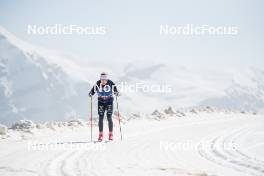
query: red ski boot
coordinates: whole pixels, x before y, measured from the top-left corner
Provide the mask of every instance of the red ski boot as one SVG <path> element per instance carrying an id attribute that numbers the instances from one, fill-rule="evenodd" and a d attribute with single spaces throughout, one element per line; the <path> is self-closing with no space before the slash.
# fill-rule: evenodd
<path id="1" fill-rule="evenodd" d="M 99 132 L 99 134 L 98 141 L 102 141 L 103 139 L 103 132 Z"/>
<path id="2" fill-rule="evenodd" d="M 113 140 L 113 132 L 109 132 L 109 140 Z"/>

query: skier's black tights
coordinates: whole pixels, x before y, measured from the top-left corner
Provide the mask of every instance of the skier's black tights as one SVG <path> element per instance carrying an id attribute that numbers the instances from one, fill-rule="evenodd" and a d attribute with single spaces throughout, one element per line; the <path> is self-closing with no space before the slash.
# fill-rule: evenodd
<path id="1" fill-rule="evenodd" d="M 113 124 L 112 117 L 107 115 L 108 125 L 110 133 L 111 132 L 113 131 Z M 103 130 L 103 122 L 104 116 L 99 116 L 99 131 L 102 132 Z"/>
<path id="2" fill-rule="evenodd" d="M 113 130 L 112 111 L 113 113 L 113 103 L 102 103 L 98 102 L 98 107 L 99 121 L 98 126 L 99 124 L 99 131 L 102 132 L 103 130 L 103 122 L 105 111 L 107 111 L 106 116 L 107 116 L 109 131 L 112 132 Z"/>

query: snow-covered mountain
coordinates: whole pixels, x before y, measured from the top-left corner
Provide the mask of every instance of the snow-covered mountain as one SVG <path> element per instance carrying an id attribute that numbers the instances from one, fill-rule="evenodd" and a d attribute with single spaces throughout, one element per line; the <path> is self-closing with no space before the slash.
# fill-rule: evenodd
<path id="1" fill-rule="evenodd" d="M 58 53 L 33 46 L 22 41 L 16 38 L 11 34 L 1 28 L 0 33 L 0 97 L 1 111 L 0 123 L 9 123 L 21 118 L 32 119 L 41 121 L 46 120 L 59 119 L 64 118 L 76 112 L 84 112 L 84 104 L 80 104 L 84 97 L 84 92 L 87 91 L 89 84 L 84 84 L 85 80 L 79 75 L 80 71 L 74 71 L 79 68 L 75 63 Z"/>
<path id="2" fill-rule="evenodd" d="M 238 109 L 255 111 L 259 111 L 264 109 L 264 71 L 261 70 L 254 67 L 251 67 L 244 70 L 238 74 L 235 74 L 232 78 L 232 82 L 225 90 L 225 95 L 220 97 L 216 97 L 207 99 L 202 102 L 201 105 L 209 104 L 215 106 L 225 108 L 231 108 Z"/>
<path id="3" fill-rule="evenodd" d="M 244 69 L 211 69 L 186 67 L 163 62 L 159 62 L 116 60 L 114 65 L 108 61 L 104 64 L 94 61 L 84 64 L 76 57 L 56 51 L 34 46 L 19 39 L 2 28 L 0 28 L 0 123 L 9 124 L 20 119 L 30 119 L 35 121 L 58 120 L 73 116 L 78 116 L 85 119 L 89 113 L 89 109 L 87 93 L 90 87 L 97 79 L 100 72 L 105 71 L 109 72 L 112 80 L 119 84 L 123 83 L 134 86 L 138 83 L 144 86 L 158 85 L 159 87 L 169 86 L 171 91 L 165 92 L 146 92 L 141 89 L 134 91 L 122 90 L 122 96 L 120 99 L 120 110 L 125 114 L 141 112 L 152 112 L 153 109 L 166 107 L 172 105 L 176 107 L 196 106 L 199 105 L 204 106 L 211 105 L 219 107 L 235 108 L 245 110 L 252 110 L 256 111 L 264 108 L 264 74 L 263 70 L 257 68 L 251 67 Z M 96 117 L 96 108 L 94 108 L 95 119 Z M 96 103 L 96 97 L 93 102 Z"/>
<path id="4" fill-rule="evenodd" d="M 128 97 L 136 99 L 137 105 L 148 108 L 148 107 L 155 108 L 163 104 L 163 107 L 173 105 L 177 107 L 183 107 L 196 105 L 199 106 L 212 106 L 224 108 L 232 108 L 242 110 L 246 110 L 257 111 L 264 108 L 264 71 L 256 67 L 238 68 L 227 69 L 219 68 L 211 69 L 184 67 L 175 65 L 154 63 L 150 65 L 138 62 L 133 62 L 126 65 L 123 75 L 118 79 L 129 83 L 142 82 L 148 85 L 153 84 L 168 85 L 172 88 L 172 92 L 162 93 L 147 93 L 141 92 L 133 94 L 133 93 L 128 94 Z M 144 106 L 145 102 L 148 102 L 152 106 Z"/>

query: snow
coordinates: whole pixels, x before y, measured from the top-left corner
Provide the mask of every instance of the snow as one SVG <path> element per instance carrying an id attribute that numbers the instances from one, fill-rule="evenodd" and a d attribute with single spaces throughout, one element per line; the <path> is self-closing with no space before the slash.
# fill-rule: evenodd
<path id="1" fill-rule="evenodd" d="M 49 79 L 48 78 L 48 75 L 44 72 L 42 74 L 45 80 Z"/>
<path id="2" fill-rule="evenodd" d="M 33 45 L 19 39 L 12 34 L 0 27 L 0 101 L 1 107 L 0 128 L 0 175 L 10 176 L 21 175 L 25 176 L 38 175 L 44 176 L 61 175 L 77 176 L 94 175 L 152 175 L 207 176 L 225 175 L 240 176 L 262 176 L 264 168 L 264 132 L 263 128 L 264 98 L 264 70 L 255 67 L 224 69 L 215 69 L 193 68 L 165 63 L 116 60 L 107 61 L 104 65 L 97 62 L 82 63 L 81 59 L 73 55 Z M 171 93 L 122 92 L 119 100 L 123 138 L 120 142 L 119 126 L 116 109 L 114 112 L 114 141 L 106 143 L 94 143 L 90 141 L 91 130 L 89 120 L 90 102 L 87 96 L 90 88 L 98 78 L 98 74 L 105 70 L 111 75 L 111 79 L 117 83 L 126 82 L 130 84 L 140 83 L 148 85 L 156 84 L 169 85 L 173 88 Z M 93 128 L 92 140 L 96 140 L 98 133 L 98 117 L 94 107 Z M 107 136 L 107 122 L 105 117 L 105 136 Z M 93 106 L 96 107 L 96 98 L 93 98 Z"/>
<path id="3" fill-rule="evenodd" d="M 33 45 L 18 38 L 1 27 L 0 28 L 0 92 L 1 114 L 0 123 L 8 125 L 20 119 L 27 118 L 39 122 L 50 120 L 64 120 L 73 115 L 84 118 L 89 113 L 87 108 L 88 100 L 87 94 L 92 85 L 98 80 L 99 74 L 103 71 L 107 71 L 114 82 L 118 84 L 125 82 L 132 86 L 138 83 L 146 85 L 167 85 L 172 87 L 172 91 L 168 93 L 131 92 L 125 91 L 121 92 L 120 100 L 122 103 L 120 107 L 121 112 L 127 116 L 132 113 L 149 113 L 155 108 L 163 108 L 172 105 L 176 107 L 203 106 L 212 106 L 259 112 L 263 111 L 264 107 L 264 74 L 263 70 L 255 67 L 226 69 L 220 68 L 213 69 L 189 67 L 154 61 L 151 63 L 133 59 L 133 61 L 117 59 L 110 60 L 106 60 L 104 64 L 88 59 L 82 59 L 70 54 Z M 96 98 L 94 98 L 94 104 L 96 107 Z"/>
<path id="4" fill-rule="evenodd" d="M 122 122 L 123 141 L 120 141 L 119 126 L 115 116 L 114 125 L 114 141 L 109 143 L 90 143 L 90 132 L 89 123 L 80 119 L 74 119 L 64 122 L 46 122 L 46 127 L 43 126 L 38 129 L 37 125 L 27 122 L 26 124 L 32 124 L 23 129 L 31 129 L 31 132 L 11 129 L 8 130 L 9 137 L 0 140 L 0 175 L 23 175 L 27 176 L 36 175 L 69 175 L 73 176 L 82 175 L 170 175 L 185 176 L 189 175 L 200 176 L 227 175 L 238 176 L 263 175 L 263 158 L 264 160 L 263 143 L 264 134 L 263 127 L 263 116 L 247 112 L 243 113 L 236 111 L 206 107 L 202 108 L 176 109 L 169 107 L 164 110 L 156 110 L 160 114 L 133 114 L 134 117 Z M 98 136 L 97 126 L 94 126 L 93 140 Z M 175 114 L 180 112 L 186 115 L 180 117 Z M 105 135 L 107 135 L 107 125 L 105 125 Z M 163 117 L 158 116 L 163 113 Z"/>
<path id="5" fill-rule="evenodd" d="M 5 125 L 1 125 L 0 123 L 0 135 L 6 135 L 7 133 L 7 127 Z"/>
<path id="6" fill-rule="evenodd" d="M 70 58 L 58 56 L 55 52 L 51 52 L 40 47 L 37 47 L 18 39 L 13 35 L 1 28 L 0 29 L 0 82 L 0 94 L 1 114 L 0 123 L 8 125 L 20 119 L 27 118 L 40 122 L 50 119 L 65 119 L 68 113 L 74 110 L 78 112 L 83 116 L 86 112 L 86 107 L 84 102 L 87 101 L 86 97 L 82 95 L 87 93 L 89 86 L 90 85 L 81 78 L 83 77 L 76 77 L 78 73 L 83 76 L 82 71 L 76 71 L 77 67 L 75 63 Z M 74 71 L 76 74 L 72 73 Z"/>
<path id="7" fill-rule="evenodd" d="M 35 127 L 35 124 L 30 120 L 21 120 L 18 122 L 14 123 L 11 127 L 11 129 L 16 130 L 26 130 L 31 129 Z"/>
<path id="8" fill-rule="evenodd" d="M 80 66 L 73 61 L 77 59 L 76 57 L 69 54 L 68 55 L 59 51 L 48 49 L 38 46 L 33 45 L 18 38 L 0 26 L 0 39 L 3 39 L 15 47 L 20 50 L 25 54 L 27 58 L 33 62 L 37 60 L 38 60 L 39 57 L 43 58 L 50 64 L 59 65 L 67 74 L 75 79 L 80 80 L 85 80 L 87 79 L 83 77 Z"/>

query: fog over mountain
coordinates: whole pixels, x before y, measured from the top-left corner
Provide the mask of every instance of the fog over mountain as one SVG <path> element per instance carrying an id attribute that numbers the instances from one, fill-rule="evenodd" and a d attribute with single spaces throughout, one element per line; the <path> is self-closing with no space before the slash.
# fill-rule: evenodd
<path id="1" fill-rule="evenodd" d="M 134 85 L 138 83 L 149 86 L 154 84 L 159 85 L 166 85 L 172 87 L 171 92 L 145 92 L 141 90 L 134 92 L 121 91 L 122 95 L 120 98 L 120 109 L 125 114 L 135 112 L 151 112 L 156 108 L 164 107 L 169 105 L 179 107 L 209 105 L 220 107 L 257 111 L 264 108 L 264 71 L 254 67 L 249 67 L 242 70 L 237 68 L 225 70 L 220 69 L 218 70 L 193 68 L 161 62 L 155 62 L 151 63 L 138 61 L 124 62 L 115 61 L 115 65 L 110 67 L 97 63 L 82 65 L 79 58 L 49 49 L 35 46 L 18 39 L 3 28 L 0 29 L 0 123 L 9 124 L 20 119 L 31 119 L 36 121 L 53 120 L 58 120 L 78 116 L 82 118 L 87 118 L 89 113 L 89 106 L 88 91 L 97 79 L 100 72 L 105 71 L 109 72 L 112 80 L 117 83 L 125 82 L 129 85 Z M 96 103 L 96 97 L 93 102 Z"/>

